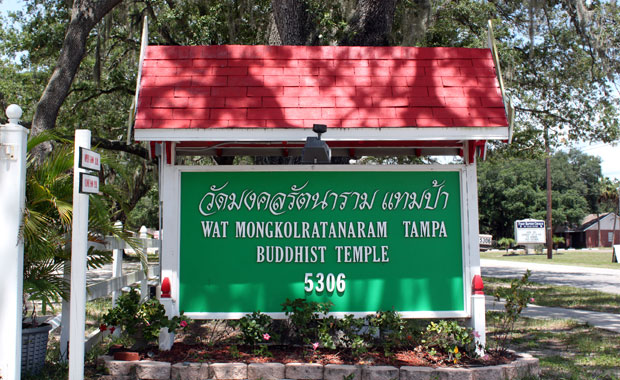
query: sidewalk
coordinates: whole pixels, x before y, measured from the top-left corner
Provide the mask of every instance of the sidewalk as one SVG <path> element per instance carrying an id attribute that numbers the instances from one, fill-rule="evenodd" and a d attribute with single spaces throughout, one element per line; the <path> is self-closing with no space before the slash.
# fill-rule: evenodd
<path id="1" fill-rule="evenodd" d="M 571 319 L 586 322 L 595 327 L 620 334 L 620 314 L 606 313 L 582 310 L 548 307 L 528 304 L 527 308 L 522 311 L 521 315 L 526 317 L 540 319 Z M 486 295 L 486 311 L 504 311 L 504 301 L 495 301 L 494 297 Z"/>

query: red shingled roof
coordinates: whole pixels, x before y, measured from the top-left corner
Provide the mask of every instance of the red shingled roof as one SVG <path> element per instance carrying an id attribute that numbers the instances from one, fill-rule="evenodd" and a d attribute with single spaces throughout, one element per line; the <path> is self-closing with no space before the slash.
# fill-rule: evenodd
<path id="1" fill-rule="evenodd" d="M 281 46 L 148 46 L 143 60 L 135 129 L 290 128 L 311 128 L 314 123 L 327 124 L 329 128 L 428 127 L 508 127 L 508 122 L 490 49 L 391 47 Z"/>

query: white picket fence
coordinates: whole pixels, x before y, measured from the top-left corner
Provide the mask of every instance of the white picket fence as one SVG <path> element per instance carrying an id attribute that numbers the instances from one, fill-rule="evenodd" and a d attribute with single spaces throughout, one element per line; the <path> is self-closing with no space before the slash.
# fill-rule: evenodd
<path id="1" fill-rule="evenodd" d="M 158 280 L 160 275 L 160 265 L 149 266 L 147 275 L 142 269 L 123 275 L 123 252 L 125 248 L 129 248 L 125 241 L 112 237 L 106 237 L 104 244 L 89 242 L 89 246 L 99 250 L 113 250 L 112 276 L 110 279 L 87 286 L 87 302 L 112 295 L 112 306 L 115 306 L 122 289 L 140 283 L 141 300 L 149 298 L 148 280 Z M 62 360 L 67 360 L 70 325 L 69 302 L 62 301 L 62 314 L 47 322 L 53 325 L 52 331 L 61 326 L 60 343 Z M 161 240 L 147 237 L 146 227 L 140 228 L 139 238 L 140 244 L 146 254 L 148 249 L 156 249 L 159 255 L 161 251 Z M 89 351 L 110 332 L 97 329 L 85 337 L 85 352 Z M 115 227 L 122 228 L 118 221 Z M 67 272 L 64 276 L 69 276 Z"/>

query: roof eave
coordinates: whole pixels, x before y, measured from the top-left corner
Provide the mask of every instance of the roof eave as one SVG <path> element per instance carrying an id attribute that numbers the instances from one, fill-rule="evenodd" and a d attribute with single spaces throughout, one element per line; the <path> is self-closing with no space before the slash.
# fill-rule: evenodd
<path id="1" fill-rule="evenodd" d="M 509 130 L 507 126 L 497 127 L 440 127 L 430 128 L 426 127 L 372 128 L 328 128 L 327 133 L 323 134 L 322 139 L 326 141 L 395 141 L 402 140 L 425 141 L 472 140 L 507 140 L 509 136 Z M 280 141 L 295 142 L 304 142 L 308 136 L 314 135 L 310 130 L 303 128 L 213 128 L 209 129 L 135 129 L 135 141 L 163 141 L 178 142 L 201 141 L 244 142 Z"/>

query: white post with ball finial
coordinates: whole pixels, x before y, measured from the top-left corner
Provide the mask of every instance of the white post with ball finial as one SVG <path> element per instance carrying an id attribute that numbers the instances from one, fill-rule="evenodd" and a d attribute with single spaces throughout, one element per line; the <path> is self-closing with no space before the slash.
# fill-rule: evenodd
<path id="1" fill-rule="evenodd" d="M 0 378 L 20 380 L 21 373 L 22 296 L 23 288 L 23 255 L 24 245 L 21 229 L 25 204 L 25 191 L 27 136 L 27 129 L 18 124 L 23 113 L 21 108 L 12 103 L 6 110 L 8 124 L 0 126 L 0 267 L 2 271 L 0 278 L 0 343 Z"/>

